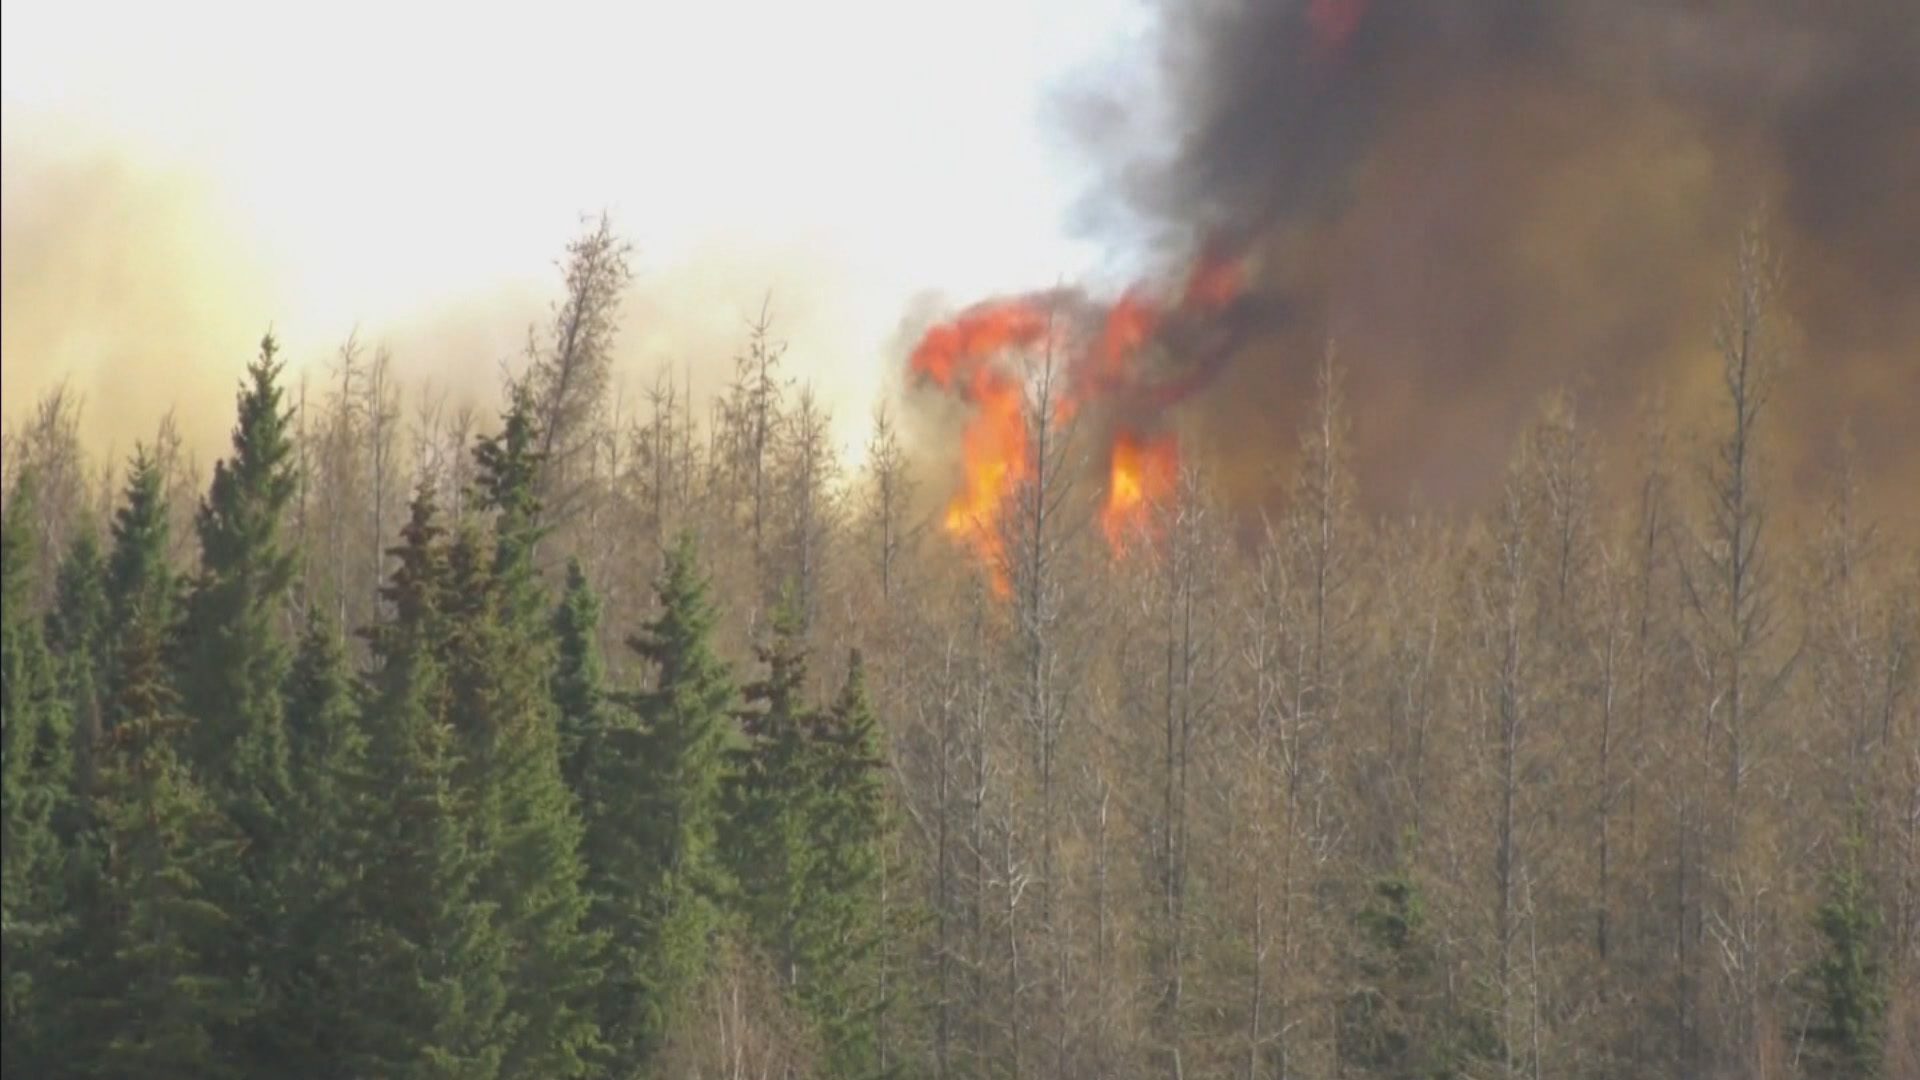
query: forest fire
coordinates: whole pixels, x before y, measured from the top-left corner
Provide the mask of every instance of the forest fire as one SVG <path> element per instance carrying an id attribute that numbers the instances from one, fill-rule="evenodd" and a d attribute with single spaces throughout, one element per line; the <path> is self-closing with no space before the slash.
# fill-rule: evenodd
<path id="1" fill-rule="evenodd" d="M 996 360 L 1008 350 L 1030 347 L 1047 335 L 1050 319 L 1043 305 L 1025 298 L 980 305 L 928 331 L 911 356 L 912 371 L 971 405 L 974 410 L 962 435 L 962 459 L 966 466 L 960 490 L 950 502 L 944 520 L 945 530 L 975 551 L 992 570 L 997 591 L 1007 589 L 1000 569 L 1002 548 L 997 522 L 1002 503 L 1030 470 L 1024 387 L 1018 375 Z"/>
<path id="2" fill-rule="evenodd" d="M 1123 431 L 1115 439 L 1111 448 L 1107 494 L 1100 516 L 1101 527 L 1110 547 L 1116 554 L 1125 551 L 1150 525 L 1149 510 L 1173 491 L 1178 473 L 1179 459 L 1177 442 L 1171 434 L 1139 436 Z"/>
<path id="3" fill-rule="evenodd" d="M 944 516 L 944 529 L 980 557 L 1001 596 L 1008 590 L 1000 519 L 1005 505 L 1036 470 L 1032 436 L 1033 351 L 1066 358 L 1061 366 L 1041 365 L 1061 376 L 1050 392 L 1050 424 L 1064 425 L 1090 410 L 1107 445 L 1101 459 L 1108 463 L 1100 525 L 1116 558 L 1125 554 L 1152 506 L 1172 489 L 1179 462 L 1178 439 L 1160 426 L 1160 413 L 1200 388 L 1220 366 L 1226 351 L 1217 345 L 1210 355 L 1196 355 L 1167 341 L 1169 328 L 1199 320 L 1223 320 L 1242 300 L 1247 274 L 1243 261 L 1210 250 L 1197 259 L 1171 302 L 1144 285 L 1130 288 L 1111 304 L 1099 304 L 1070 289 L 985 301 L 926 331 L 910 357 L 913 374 L 964 403 L 970 411 L 960 438 L 961 480 Z M 1166 354 L 1173 373 L 1156 376 L 1148 362 L 1150 352 Z"/>

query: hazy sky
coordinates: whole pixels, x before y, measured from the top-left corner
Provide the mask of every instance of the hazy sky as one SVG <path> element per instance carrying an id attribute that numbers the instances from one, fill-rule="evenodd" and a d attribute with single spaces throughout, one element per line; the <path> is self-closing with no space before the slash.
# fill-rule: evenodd
<path id="1" fill-rule="evenodd" d="M 229 226 L 205 244 L 237 246 L 258 311 L 236 313 L 241 323 L 276 324 L 299 360 L 323 350 L 359 321 L 374 335 L 511 288 L 552 289 L 554 262 L 582 212 L 608 208 L 639 249 L 640 292 L 698 308 L 665 316 L 709 327 L 731 325 L 769 285 L 790 317 L 794 362 L 846 403 L 870 398 L 907 301 L 932 288 L 958 299 L 1080 276 L 1102 255 L 1067 237 L 1067 207 L 1086 181 L 1047 113 L 1060 79 L 1137 54 L 1147 18 L 1133 0 L 1044 0 L 610 3 L 464 4 L 353 0 L 299 5 L 221 0 L 8 0 L 1 32 L 8 232 L 38 205 L 32 179 L 47 165 L 111 157 L 122 168 L 166 176 Z"/>

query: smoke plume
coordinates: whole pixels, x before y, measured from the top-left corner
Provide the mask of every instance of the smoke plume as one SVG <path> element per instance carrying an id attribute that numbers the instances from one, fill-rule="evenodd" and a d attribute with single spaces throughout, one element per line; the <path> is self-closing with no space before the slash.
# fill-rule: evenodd
<path id="1" fill-rule="evenodd" d="M 1111 167 L 1088 220 L 1129 222 L 1174 245 L 1224 235 L 1255 253 L 1262 289 L 1284 298 L 1291 316 L 1247 340 L 1191 409 L 1191 427 L 1245 497 L 1269 495 L 1310 395 L 1314 359 L 1331 339 L 1347 367 L 1362 488 L 1377 505 L 1477 498 L 1495 481 L 1513 437 L 1544 392 L 1568 387 L 1601 427 L 1624 436 L 1626 419 L 1657 394 L 1687 423 L 1707 419 L 1717 386 L 1711 321 L 1730 278 L 1739 229 L 1759 215 L 1786 267 L 1784 302 L 1796 335 L 1774 405 L 1783 466 L 1807 481 L 1850 424 L 1865 482 L 1884 497 L 1920 488 L 1920 175 L 1920 14 L 1909 0 L 1561 0 L 1227 0 L 1163 6 L 1156 85 L 1081 96 L 1075 126 Z M 1168 128 L 1143 138 L 1118 120 L 1158 110 Z"/>

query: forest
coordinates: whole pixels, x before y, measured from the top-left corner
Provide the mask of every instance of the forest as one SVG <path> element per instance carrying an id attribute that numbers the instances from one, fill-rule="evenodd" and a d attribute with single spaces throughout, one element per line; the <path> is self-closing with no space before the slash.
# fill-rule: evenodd
<path id="1" fill-rule="evenodd" d="M 1342 352 L 1305 357 L 1313 390 L 1263 506 L 1225 497 L 1203 459 L 1173 467 L 1119 522 L 1047 350 L 1016 355 L 1020 457 L 986 524 L 947 511 L 960 466 L 893 402 L 875 413 L 865 454 L 843 461 L 824 404 L 786 369 L 776 326 L 748 326 L 724 393 L 703 401 L 666 371 L 635 401 L 616 395 L 612 361 L 631 250 L 603 219 L 566 249 L 555 307 L 490 408 L 461 407 L 402 383 L 387 352 L 352 341 L 297 380 L 269 335 L 238 385 L 230 448 L 204 470 L 167 420 L 124 458 L 82 445 L 75 393 L 10 406 L 4 457 L 3 1059 L 8 1078 L 930 1078 L 1841 1078 L 1920 1077 L 1920 548 L 1911 520 L 1876 521 L 1844 448 L 1812 485 L 1772 469 L 1781 370 L 1795 361 L 1773 256 L 1757 233 L 1729 247 L 1724 304 L 1698 319 L 1718 390 L 1711 415 L 1673 417 L 1650 402 L 1630 439 L 1600 433 L 1573 389 L 1539 401 L 1488 501 L 1445 510 L 1374 510 L 1356 481 Z"/>

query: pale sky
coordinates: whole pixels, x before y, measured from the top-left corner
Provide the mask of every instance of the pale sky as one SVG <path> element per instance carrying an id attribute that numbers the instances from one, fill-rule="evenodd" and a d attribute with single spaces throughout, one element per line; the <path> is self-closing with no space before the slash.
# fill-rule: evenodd
<path id="1" fill-rule="evenodd" d="M 1088 177 L 1046 111 L 1061 78 L 1138 55 L 1148 19 L 1138 0 L 1030 0 L 620 3 L 556 2 L 497 5 L 354 0 L 298 6 L 249 0 L 7 0 L 0 29 L 0 82 L 9 159 L 104 149 L 200 180 L 270 268 L 272 318 L 298 348 L 321 349 L 357 322 L 373 329 L 512 283 L 555 283 L 552 266 L 582 213 L 607 208 L 638 246 L 640 282 L 686 298 L 673 274 L 726 251 L 728 289 L 740 292 L 763 256 L 769 285 L 811 276 L 829 315 L 801 321 L 823 340 L 794 339 L 795 362 L 847 403 L 872 394 L 888 361 L 882 354 L 910 297 L 934 288 L 958 300 L 1077 277 L 1113 257 L 1067 235 L 1066 212 Z M 734 315 L 758 296 L 714 297 Z"/>

